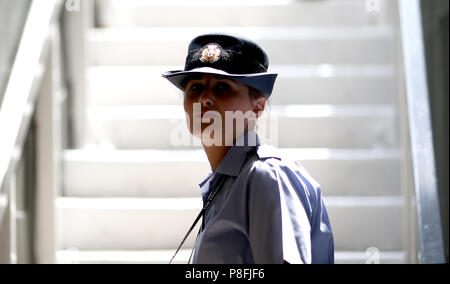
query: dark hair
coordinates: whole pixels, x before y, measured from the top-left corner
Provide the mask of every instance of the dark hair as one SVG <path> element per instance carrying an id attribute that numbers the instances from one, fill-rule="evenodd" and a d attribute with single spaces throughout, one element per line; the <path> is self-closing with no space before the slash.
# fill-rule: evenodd
<path id="1" fill-rule="evenodd" d="M 257 99 L 261 97 L 265 97 L 265 95 L 260 91 L 252 87 L 248 86 L 247 86 L 249 90 L 249 92 L 248 92 L 251 99 Z"/>

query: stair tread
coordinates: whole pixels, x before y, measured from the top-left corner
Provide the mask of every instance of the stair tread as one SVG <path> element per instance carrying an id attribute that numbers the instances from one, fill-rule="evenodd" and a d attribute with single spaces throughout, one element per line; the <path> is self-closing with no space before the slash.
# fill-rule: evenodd
<path id="1" fill-rule="evenodd" d="M 312 104 L 316 103 L 335 104 L 363 104 L 396 103 L 394 81 L 395 83 L 394 68 L 391 64 L 366 64 L 362 65 L 340 64 L 318 64 L 280 65 L 272 64 L 270 69 L 279 72 L 279 76 L 275 85 L 272 104 Z M 127 65 L 91 65 L 87 71 L 89 99 L 88 105 L 114 105 L 137 104 L 141 105 L 160 104 L 169 104 L 182 105 L 182 97 L 179 90 L 175 88 L 166 80 L 161 77 L 162 73 L 168 70 L 180 69 L 180 66 L 145 65 L 131 65 L 127 62 Z"/>
<path id="2" fill-rule="evenodd" d="M 193 0 L 189 1 L 189 4 L 186 4 L 185 0 L 129 0 L 125 2 L 121 1 L 117 1 L 107 0 L 106 2 L 112 3 L 115 7 L 126 8 L 154 7 L 163 6 L 198 6 L 202 7 L 207 6 L 218 6 L 222 7 L 227 6 L 234 6 L 238 7 L 247 6 L 257 7 L 259 6 L 264 7 L 269 5 L 282 6 L 291 5 L 295 5 L 299 3 L 294 0 L 228 0 L 224 2 L 216 2 L 208 0 Z M 352 3 L 356 3 L 360 0 L 347 0 L 342 2 Z M 328 2 L 335 5 L 341 1 Z"/>
<path id="3" fill-rule="evenodd" d="M 301 105 L 292 104 L 290 105 L 269 105 L 269 111 L 271 115 L 279 117 L 305 118 L 322 117 L 354 117 L 377 116 L 393 116 L 396 112 L 395 106 L 388 104 L 379 104 L 335 105 L 319 104 Z M 145 119 L 184 119 L 186 115 L 182 105 L 127 105 L 113 106 L 109 105 L 107 106 L 91 106 L 87 108 L 88 116 L 92 119 L 112 120 Z"/>
<path id="4" fill-rule="evenodd" d="M 64 175 L 64 191 L 68 196 L 89 197 L 195 197 L 198 193 L 198 184 L 201 178 L 210 168 L 204 149 L 191 147 L 190 149 L 182 150 L 99 150 L 95 148 L 82 150 L 67 150 L 63 151 Z M 366 195 L 400 195 L 400 165 L 401 149 L 342 149 L 320 148 L 279 148 L 280 154 L 300 162 L 307 169 L 310 174 L 320 182 L 325 195 L 341 195 L 345 196 Z M 341 179 L 350 171 L 357 177 L 352 179 Z M 178 174 L 169 180 L 165 177 L 174 172 Z M 368 184 L 362 188 L 361 183 Z M 380 175 L 385 178 L 380 180 Z"/>
<path id="5" fill-rule="evenodd" d="M 176 246 L 180 238 L 187 230 L 189 225 L 201 209 L 202 201 L 201 197 L 187 198 L 85 198 L 59 197 L 56 202 L 57 211 L 64 220 L 60 225 L 64 247 L 76 247 L 84 249 L 169 249 Z M 401 214 L 403 198 L 399 196 L 342 197 L 325 196 L 324 199 L 333 229 L 335 240 L 336 250 L 355 250 L 375 246 L 385 250 L 394 250 L 402 248 L 401 227 Z M 186 246 L 191 247 L 194 242 L 195 236 L 187 241 Z M 101 237 L 106 234 L 110 236 L 107 241 Z M 382 230 L 388 230 L 390 234 L 385 234 Z M 353 238 L 347 238 L 350 231 Z M 197 196 L 201 195 L 197 190 Z"/>
<path id="6" fill-rule="evenodd" d="M 56 204 L 60 209 L 83 210 L 130 210 L 134 211 L 147 210 L 195 210 L 201 208 L 202 202 L 201 197 L 184 197 L 162 198 L 147 198 L 115 197 L 111 198 L 105 197 L 92 198 L 66 197 L 58 197 Z M 325 204 L 330 207 L 397 207 L 402 205 L 402 197 L 398 196 L 326 196 L 324 199 Z"/>
<path id="7" fill-rule="evenodd" d="M 395 74 L 395 68 L 393 64 L 273 64 L 268 71 L 278 73 L 281 77 L 292 78 L 299 77 L 299 78 L 322 77 L 328 78 L 331 77 L 393 77 Z M 105 72 L 117 72 L 118 75 L 121 75 L 133 77 L 137 74 L 138 78 L 144 76 L 148 79 L 149 76 L 159 76 L 164 72 L 168 70 L 180 70 L 181 66 L 171 65 L 104 65 L 96 66 L 94 65 L 88 68 L 88 74 L 95 74 L 94 72 L 104 73 Z"/>
<path id="8" fill-rule="evenodd" d="M 118 150 L 78 149 L 76 150 L 64 150 L 63 155 L 65 161 L 100 162 L 116 162 L 120 163 L 127 162 L 160 162 L 165 161 L 170 162 L 195 161 L 208 162 L 203 149 L 187 150 L 157 150 L 153 149 L 141 150 Z M 400 159 L 401 149 L 388 149 L 382 148 L 376 149 L 343 149 L 321 148 L 278 148 L 281 155 L 289 157 L 292 159 L 311 160 L 325 160 L 329 159 L 340 160 L 359 160 L 370 159 L 374 160 L 385 159 Z"/>
<path id="9" fill-rule="evenodd" d="M 195 0 L 197 1 L 181 1 L 171 2 L 163 1 L 100 1 L 100 13 L 99 22 L 104 26 L 130 25 L 147 26 L 178 26 L 184 24 L 192 26 L 204 26 L 206 21 L 209 25 L 221 26 L 226 25 L 262 25 L 266 26 L 283 25 L 358 25 L 363 24 L 370 25 L 391 24 L 391 2 L 384 0 L 376 1 L 380 4 L 373 8 L 369 7 L 365 1 L 294 1 L 290 0 L 268 1 L 262 1 L 258 4 L 254 1 L 224 1 L 220 2 Z M 222 13 L 212 13 L 209 11 L 218 9 L 219 4 Z M 191 17 L 195 12 L 199 17 Z M 286 16 L 279 17 L 280 13 Z"/>
<path id="10" fill-rule="evenodd" d="M 183 26 L 177 27 L 146 27 L 126 26 L 122 27 L 92 28 L 88 32 L 88 40 L 93 42 L 104 41 L 162 41 L 166 40 L 173 41 L 180 41 L 191 40 L 195 35 L 208 33 L 212 31 L 222 33 L 241 34 L 253 40 L 292 40 L 333 39 L 361 39 L 384 38 L 393 38 L 394 34 L 394 28 L 390 26 L 365 26 L 351 27 L 341 26 L 333 27 L 311 26 L 304 27 L 287 26 L 251 27 L 247 26 L 243 27 L 237 27 L 233 26 L 208 28 L 209 27 L 187 27 Z"/>
<path id="11" fill-rule="evenodd" d="M 167 250 L 93 250 L 90 251 L 84 250 L 66 249 L 57 251 L 57 259 L 59 263 L 76 263 L 80 262 L 113 263 L 168 263 L 175 251 L 175 249 Z M 335 251 L 335 259 L 336 263 L 343 263 L 360 262 L 364 263 L 367 258 L 367 255 L 365 251 Z M 406 251 L 380 251 L 380 260 L 387 262 L 406 262 Z M 188 260 L 191 253 L 191 249 L 181 249 L 177 255 L 174 263 L 187 263 Z"/>

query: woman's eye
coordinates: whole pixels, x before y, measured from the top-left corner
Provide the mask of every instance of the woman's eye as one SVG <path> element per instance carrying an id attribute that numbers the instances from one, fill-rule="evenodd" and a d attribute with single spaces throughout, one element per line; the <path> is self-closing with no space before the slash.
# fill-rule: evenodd
<path id="1" fill-rule="evenodd" d="M 199 93 L 197 92 L 202 92 L 203 88 L 202 84 L 198 83 L 195 83 L 191 85 L 188 90 L 190 92 Z"/>
<path id="2" fill-rule="evenodd" d="M 219 83 L 216 88 L 216 90 L 218 93 L 223 92 L 230 90 L 230 88 L 229 84 L 225 83 Z"/>

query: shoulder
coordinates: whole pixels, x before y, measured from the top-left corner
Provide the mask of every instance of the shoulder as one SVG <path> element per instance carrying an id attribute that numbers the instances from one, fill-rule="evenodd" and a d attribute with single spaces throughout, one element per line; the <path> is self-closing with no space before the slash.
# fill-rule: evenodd
<path id="1" fill-rule="evenodd" d="M 281 152 L 280 150 L 269 145 L 260 145 L 256 152 L 257 158 L 251 164 L 249 171 L 249 175 L 250 181 L 260 185 L 276 183 L 279 186 L 287 185 L 297 189 L 298 190 L 312 192 L 314 195 L 319 194 L 320 189 L 320 185 L 307 171 L 299 162 Z"/>
<path id="2" fill-rule="evenodd" d="M 262 204 L 269 204 L 276 201 L 273 196 L 283 196 L 285 201 L 289 199 L 294 203 L 299 199 L 311 223 L 315 213 L 320 205 L 321 195 L 321 189 L 319 183 L 313 178 L 309 174 L 301 165 L 291 157 L 287 157 L 277 149 L 270 146 L 266 146 L 257 150 L 257 159 L 253 160 L 250 166 L 248 178 L 248 187 L 251 198 Z"/>

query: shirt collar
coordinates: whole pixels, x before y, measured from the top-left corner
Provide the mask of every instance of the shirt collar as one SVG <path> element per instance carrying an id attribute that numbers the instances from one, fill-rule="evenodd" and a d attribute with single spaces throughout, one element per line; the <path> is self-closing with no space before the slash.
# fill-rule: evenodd
<path id="1" fill-rule="evenodd" d="M 224 174 L 232 176 L 237 176 L 239 173 L 247 156 L 246 154 L 255 147 L 261 145 L 260 141 L 257 134 L 254 130 L 250 130 L 238 138 L 237 138 L 220 163 L 217 169 L 215 174 Z M 199 184 L 200 188 L 203 188 L 206 183 L 210 180 L 213 175 L 213 171 L 208 171 L 207 173 Z"/>
<path id="2" fill-rule="evenodd" d="M 260 142 L 257 134 L 254 130 L 250 130 L 237 138 L 222 160 L 216 170 L 216 173 L 221 174 L 232 176 L 237 176 L 240 172 L 243 165 L 247 157 L 247 153 L 256 147 L 260 145 Z"/>
<path id="3" fill-rule="evenodd" d="M 208 171 L 204 178 L 202 180 L 199 184 L 200 188 L 202 188 L 206 182 L 210 179 L 213 174 L 212 171 Z"/>
<path id="4" fill-rule="evenodd" d="M 218 176 L 222 174 L 232 176 L 238 176 L 247 157 L 247 153 L 253 149 L 261 145 L 258 136 L 254 130 L 250 130 L 242 135 L 237 139 L 235 141 L 226 154 L 220 163 L 214 175 L 212 171 L 208 171 L 205 176 L 199 184 L 203 200 L 204 204 L 205 203 L 210 191 L 210 186 Z"/>

